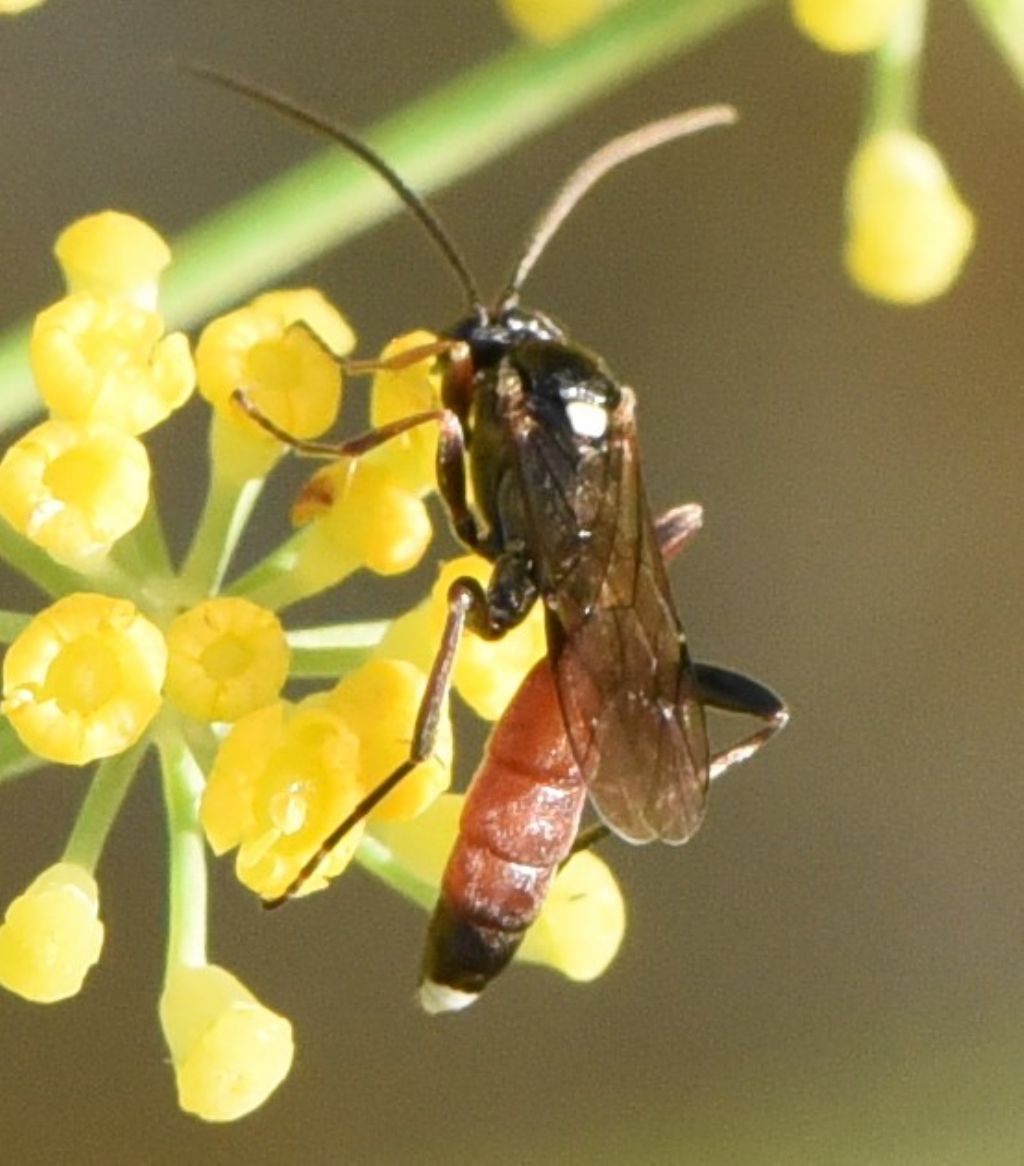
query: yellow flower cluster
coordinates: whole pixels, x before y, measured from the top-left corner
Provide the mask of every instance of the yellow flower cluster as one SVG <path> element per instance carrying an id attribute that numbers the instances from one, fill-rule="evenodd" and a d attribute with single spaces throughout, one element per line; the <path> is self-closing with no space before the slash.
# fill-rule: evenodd
<path id="1" fill-rule="evenodd" d="M 975 228 L 973 215 L 957 191 L 937 150 L 913 128 L 917 78 L 923 42 L 925 5 L 923 0 L 791 0 L 792 17 L 799 28 L 822 48 L 839 53 L 876 53 L 868 129 L 850 165 L 846 188 L 847 235 L 844 260 L 849 275 L 862 290 L 882 300 L 901 305 L 924 303 L 946 292 L 956 280 L 973 246 Z"/>
<path id="2" fill-rule="evenodd" d="M 3 661 L 1 711 L 23 745 L 22 768 L 47 760 L 97 768 L 63 856 L 11 904 L 0 930 L 0 984 L 30 1000 L 51 1001 L 74 995 L 98 958 L 103 938 L 94 873 L 110 826 L 147 747 L 159 752 L 171 830 L 171 925 L 161 1015 L 183 1109 L 210 1121 L 234 1120 L 262 1103 L 288 1072 L 293 1052 L 291 1026 L 205 956 L 205 867 L 188 840 L 200 825 L 215 854 L 234 850 L 237 877 L 264 899 L 281 896 L 336 828 L 406 759 L 455 577 L 487 579 L 488 565 L 472 557 L 444 565 L 430 595 L 367 644 L 344 628 L 304 629 L 294 648 L 276 612 L 362 568 L 389 575 L 416 565 L 433 535 L 425 498 L 434 485 L 437 425 L 430 421 L 361 447 L 311 476 L 294 509 L 298 532 L 224 592 L 221 583 L 259 487 L 285 447 L 275 432 L 309 443 L 331 425 L 340 409 L 343 368 L 374 371 L 370 421 L 378 430 L 441 407 L 437 337 L 421 331 L 399 337 L 373 364 L 344 364 L 355 338 L 341 315 L 312 289 L 268 293 L 206 325 L 193 356 L 184 334 L 168 333 L 158 307 L 159 276 L 171 254 L 156 231 L 128 215 L 105 211 L 69 226 L 56 244 L 68 294 L 36 317 L 31 343 L 32 368 L 51 416 L 9 447 L 0 462 L 0 550 L 53 598 L 34 616 L 2 612 L 10 640 Z M 452 772 L 452 732 L 444 707 L 432 753 L 344 834 L 300 890 L 317 890 L 356 857 L 373 869 L 361 846 L 367 831 L 387 831 L 393 849 L 387 879 L 415 898 L 425 898 L 413 853 L 427 833 L 437 857 L 451 845 L 455 817 L 437 818 Z M 617 948 L 623 925 L 621 899 L 603 863 L 584 855 L 567 867 L 523 956 L 582 980 L 598 974 Z M 143 436 L 186 402 L 195 383 L 211 407 L 209 492 L 190 550 L 176 567 L 165 545 Z M 468 636 L 454 672 L 455 689 L 482 717 L 496 719 L 545 647 L 540 609 L 524 625 L 494 645 Z M 342 678 L 299 701 L 282 695 L 292 672 Z M 441 866 L 427 880 L 436 892 Z"/>

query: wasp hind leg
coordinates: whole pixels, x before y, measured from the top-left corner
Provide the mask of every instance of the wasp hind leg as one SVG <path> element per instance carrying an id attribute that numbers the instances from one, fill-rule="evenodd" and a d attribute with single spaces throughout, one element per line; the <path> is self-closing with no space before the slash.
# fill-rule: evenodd
<path id="1" fill-rule="evenodd" d="M 704 706 L 727 712 L 750 716 L 765 722 L 763 727 L 712 757 L 709 766 L 709 780 L 716 780 L 732 767 L 750 758 L 785 726 L 789 718 L 789 710 L 780 697 L 760 683 L 740 673 L 713 665 L 697 663 L 694 667 L 699 699 Z M 601 842 L 612 832 L 602 821 L 580 831 L 575 839 L 570 856 Z"/>
<path id="2" fill-rule="evenodd" d="M 760 683 L 740 673 L 714 665 L 697 663 L 695 669 L 699 698 L 705 706 L 727 712 L 751 716 L 765 722 L 763 727 L 712 757 L 709 768 L 709 779 L 713 781 L 724 774 L 727 770 L 751 757 L 786 725 L 789 719 L 789 710 L 780 697 Z"/>

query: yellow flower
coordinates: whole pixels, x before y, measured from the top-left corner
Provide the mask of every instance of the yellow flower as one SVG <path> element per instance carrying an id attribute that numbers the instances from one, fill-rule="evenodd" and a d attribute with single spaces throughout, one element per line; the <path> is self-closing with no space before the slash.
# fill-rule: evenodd
<path id="1" fill-rule="evenodd" d="M 160 1021 L 174 1065 L 180 1108 L 207 1121 L 234 1121 L 261 1106 L 289 1073 L 294 1053 L 291 1022 L 262 1004 L 237 978 L 221 966 L 172 966 L 159 1005 Z"/>
<path id="2" fill-rule="evenodd" d="M 528 932 L 518 955 L 524 961 L 546 965 L 575 981 L 589 981 L 601 976 L 617 953 L 625 931 L 625 907 L 621 892 L 609 867 L 592 851 L 584 851 L 572 857 L 558 874 L 539 917 Z"/>
<path id="3" fill-rule="evenodd" d="M 60 561 L 79 564 L 106 553 L 117 540 L 136 526 L 143 516 L 149 497 L 150 467 L 145 447 L 135 438 L 103 422 L 52 420 L 39 425 L 8 448 L 0 464 L 0 513 L 15 529 Z"/>
<path id="4" fill-rule="evenodd" d="M 138 740 L 158 710 L 166 665 L 166 644 L 159 630 L 128 601 L 95 594 L 79 593 L 64 597 L 37 615 L 10 646 L 3 662 L 3 711 L 26 747 L 38 755 L 59 762 L 78 765 L 121 752 Z"/>
<path id="5" fill-rule="evenodd" d="M 261 294 L 251 301 L 251 306 L 259 312 L 276 318 L 282 330 L 299 323 L 311 330 L 336 358 L 342 358 L 353 350 L 356 340 L 355 334 L 345 319 L 318 290 L 311 288 L 279 289 Z"/>
<path id="6" fill-rule="evenodd" d="M 853 279 L 868 293 L 894 303 L 911 304 L 931 299 L 945 292 L 956 278 L 971 249 L 974 237 L 974 217 L 958 194 L 936 149 L 916 135 L 905 131 L 889 130 L 874 134 L 862 144 L 852 163 L 847 186 L 848 237 L 846 247 L 846 264 Z"/>
<path id="7" fill-rule="evenodd" d="M 15 15 L 41 5 L 45 0 L 0 0 L 0 15 Z"/>
<path id="8" fill-rule="evenodd" d="M 411 415 L 436 409 L 441 405 L 441 375 L 436 358 L 430 357 L 401 369 L 379 371 L 374 378 L 371 396 L 371 424 L 377 428 Z M 436 481 L 436 454 L 438 427 L 436 423 L 425 423 L 393 438 L 380 451 L 398 482 L 414 494 L 421 495 L 434 488 Z M 380 355 L 382 361 L 430 344 L 438 340 L 435 334 L 420 330 L 402 335 L 389 343 Z"/>
<path id="9" fill-rule="evenodd" d="M 104 937 L 104 928 L 98 917 L 98 887 L 92 875 L 82 867 L 68 862 L 60 862 L 45 870 L 8 908 L 0 932 L 0 985 L 26 999 L 41 1003 L 52 1003 L 78 994 L 89 970 L 98 961 Z"/>
<path id="10" fill-rule="evenodd" d="M 333 828 L 355 807 L 363 792 L 358 779 L 359 741 L 345 721 L 325 705 L 322 697 L 310 697 L 294 706 L 281 701 L 237 720 L 218 751 L 202 801 L 200 818 L 211 846 L 217 855 L 237 846 L 236 871 L 239 881 L 267 899 L 279 896 Z M 328 880 L 346 867 L 364 830 L 361 823 L 344 838 L 303 888 L 304 893 L 323 888 Z"/>
<path id="11" fill-rule="evenodd" d="M 55 245 L 55 254 L 64 273 L 69 293 L 83 291 L 125 298 L 142 308 L 156 309 L 159 276 L 171 261 L 171 251 L 160 235 L 142 220 L 120 212 L 109 210 L 78 219 L 62 232 Z"/>
<path id="12" fill-rule="evenodd" d="M 180 333 L 165 335 L 161 315 L 115 297 L 79 292 L 63 299 L 39 314 L 34 321 L 30 344 L 32 366 L 41 395 L 54 415 L 78 421 L 101 420 L 132 434 L 140 434 L 155 426 L 186 401 L 194 386 L 194 369 L 186 337 Z"/>
<path id="13" fill-rule="evenodd" d="M 508 20 L 523 34 L 542 43 L 553 43 L 566 39 L 595 22 L 624 1 L 622 0 L 499 0 Z"/>
<path id="14" fill-rule="evenodd" d="M 306 593 L 333 585 L 361 566 L 381 575 L 399 574 L 412 569 L 420 560 L 432 538 L 432 525 L 424 502 L 396 477 L 390 465 L 376 456 L 383 451 L 375 450 L 357 459 L 344 458 L 331 463 L 308 480 L 291 514 L 296 524 L 314 523 L 301 546 L 295 570 L 303 580 Z"/>
<path id="15" fill-rule="evenodd" d="M 804 34 L 824 49 L 839 53 L 858 53 L 875 49 L 885 40 L 902 10 L 907 7 L 908 0 L 790 0 L 793 20 Z"/>
<path id="16" fill-rule="evenodd" d="M 495 721 L 509 704 L 524 676 L 546 650 L 542 605 L 538 604 L 524 622 L 497 641 L 487 641 L 470 632 L 463 636 L 452 682 L 462 698 L 484 719 Z M 476 579 L 486 587 L 492 566 L 477 556 L 468 555 L 443 565 L 427 600 L 393 622 L 378 648 L 378 655 L 409 660 L 425 671 L 429 669 L 440 639 L 447 612 L 447 594 L 452 583 L 459 577 L 467 576 Z"/>
<path id="17" fill-rule="evenodd" d="M 427 680 L 426 674 L 410 663 L 400 660 L 374 659 L 344 678 L 328 695 L 327 703 L 359 737 L 359 772 L 364 792 L 369 793 L 408 757 L 411 736 Z M 405 820 L 416 816 L 448 787 L 451 779 L 452 737 L 450 720 L 445 707 L 440 716 L 438 735 L 432 756 L 413 770 L 372 812 L 369 820 Z"/>
<path id="18" fill-rule="evenodd" d="M 217 597 L 205 601 L 178 616 L 167 629 L 168 661 L 165 695 L 181 710 L 195 719 L 230 722 L 274 702 L 284 684 L 289 664 L 289 652 L 281 624 L 273 613 L 243 598 Z"/>
<path id="19" fill-rule="evenodd" d="M 336 358 L 349 352 L 355 339 L 347 324 L 317 291 L 305 289 L 270 293 L 256 298 L 248 305 L 213 320 L 205 327 L 195 350 L 199 390 L 219 414 L 260 441 L 274 441 L 232 402 L 232 394 L 241 389 L 265 416 L 296 438 L 309 438 L 321 434 L 333 424 L 340 406 L 343 374 Z"/>

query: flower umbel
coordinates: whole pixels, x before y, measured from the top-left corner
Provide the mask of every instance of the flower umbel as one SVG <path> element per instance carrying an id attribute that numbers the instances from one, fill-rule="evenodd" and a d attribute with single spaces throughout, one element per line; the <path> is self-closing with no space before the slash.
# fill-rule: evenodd
<path id="1" fill-rule="evenodd" d="M 377 361 L 343 363 L 355 340 L 341 314 L 311 289 L 270 293 L 206 325 L 196 353 L 199 387 L 210 409 L 210 487 L 190 548 L 177 566 L 166 545 L 144 436 L 186 401 L 195 378 L 188 339 L 165 331 L 156 293 L 167 247 L 150 227 L 119 213 L 105 212 L 68 227 L 57 246 L 70 293 L 35 319 L 31 356 L 50 417 L 10 446 L 0 462 L 0 550 L 52 599 L 38 614 L 0 612 L 9 640 L 3 663 L 3 711 L 24 749 L 9 762 L 13 773 L 53 760 L 72 767 L 98 763 L 61 859 L 12 904 L 0 932 L 0 982 L 30 999 L 55 1000 L 76 993 L 103 941 L 95 874 L 110 828 L 145 754 L 156 747 L 170 833 L 170 921 L 161 1021 L 172 1055 L 182 1108 L 209 1121 L 235 1120 L 261 1104 L 287 1074 L 292 1057 L 291 1025 L 259 1003 L 233 975 L 206 962 L 205 845 L 219 855 L 232 851 L 239 881 L 266 900 L 317 891 L 356 860 L 414 900 L 431 894 L 414 854 L 425 836 L 446 848 L 452 833 L 434 808 L 451 783 L 453 746 L 447 699 L 436 709 L 431 754 L 404 774 L 446 612 L 448 587 L 459 574 L 485 580 L 488 564 L 473 556 L 447 564 L 426 600 L 372 632 L 359 623 L 287 631 L 277 612 L 362 570 L 394 575 L 417 565 L 433 534 L 425 497 L 432 491 L 444 341 L 422 330 L 394 339 Z M 319 435 L 338 415 L 344 369 L 373 375 L 370 423 L 401 430 L 315 472 L 294 505 L 295 533 L 243 575 L 231 578 L 231 560 L 264 481 L 286 448 L 274 427 L 299 444 Z M 613 894 L 593 875 L 553 902 L 531 958 L 581 979 L 596 973 L 616 948 Z M 482 717 L 496 718 L 544 647 L 540 611 L 496 644 L 467 637 L 454 670 L 454 688 Z M 330 685 L 294 700 L 287 690 L 292 678 L 330 677 Z M 572 904 L 571 930 L 557 938 L 566 904 Z M 388 832 L 390 851 L 382 868 L 379 830 Z M 382 796 L 377 789 L 395 773 L 403 779 Z"/>

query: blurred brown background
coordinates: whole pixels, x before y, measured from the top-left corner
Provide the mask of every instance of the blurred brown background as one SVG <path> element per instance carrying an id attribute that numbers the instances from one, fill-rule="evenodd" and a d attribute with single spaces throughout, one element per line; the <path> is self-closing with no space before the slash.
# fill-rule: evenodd
<path id="1" fill-rule="evenodd" d="M 939 145 L 980 222 L 977 252 L 952 295 L 912 312 L 878 306 L 852 291 L 839 269 L 841 183 L 860 119 L 864 63 L 825 57 L 791 32 L 782 7 L 763 12 L 472 177 L 438 201 L 483 284 L 497 286 L 532 216 L 573 162 L 615 132 L 694 103 L 731 99 L 744 114 L 739 128 L 664 150 L 621 173 L 581 208 L 532 279 L 529 300 L 553 311 L 638 388 L 650 489 L 658 505 L 699 498 L 708 525 L 673 577 L 696 652 L 766 679 L 793 703 L 794 723 L 755 763 L 717 788 L 707 826 L 685 851 L 607 847 L 631 904 L 628 942 L 607 977 L 585 988 L 533 969 L 514 969 L 471 1014 L 442 1021 L 420 1016 L 411 1000 L 424 917 L 358 873 L 319 897 L 268 918 L 233 883 L 228 863 L 215 870 L 211 953 L 295 1022 L 299 1051 L 291 1077 L 265 1110 L 229 1128 L 206 1127 L 179 1114 L 154 1011 L 162 960 L 165 845 L 157 782 L 137 785 L 100 870 L 109 945 L 79 1000 L 48 1009 L 0 998 L 0 1143 L 6 1163 L 204 1163 L 1019 1163 L 1024 1160 L 1022 971 L 1021 460 L 1024 375 L 1021 95 L 962 4 L 932 5 L 922 125 Z M 356 125 L 368 123 L 510 43 L 510 32 L 481 0 L 354 0 L 52 3 L 31 18 L 0 24 L 1 315 L 18 317 L 58 293 L 50 241 L 72 216 L 108 205 L 134 210 L 171 234 L 317 147 L 290 126 L 172 72 L 170 57 L 207 60 L 277 86 Z M 347 308 L 369 352 L 395 331 L 449 322 L 460 308 L 451 280 L 411 223 L 397 219 L 305 273 Z M 4 789 L 0 900 L 5 902 L 58 854 L 84 786 L 62 772 Z M 181 531 L 198 503 L 184 488 L 200 471 L 197 407 L 157 441 Z M 263 509 L 268 530 L 280 529 L 289 483 Z M 462 734 L 461 773 L 470 772 L 480 734 L 472 725 Z M 347 589 L 330 610 L 366 614 L 369 600 Z M 11 583 L 3 607 L 29 602 Z"/>

